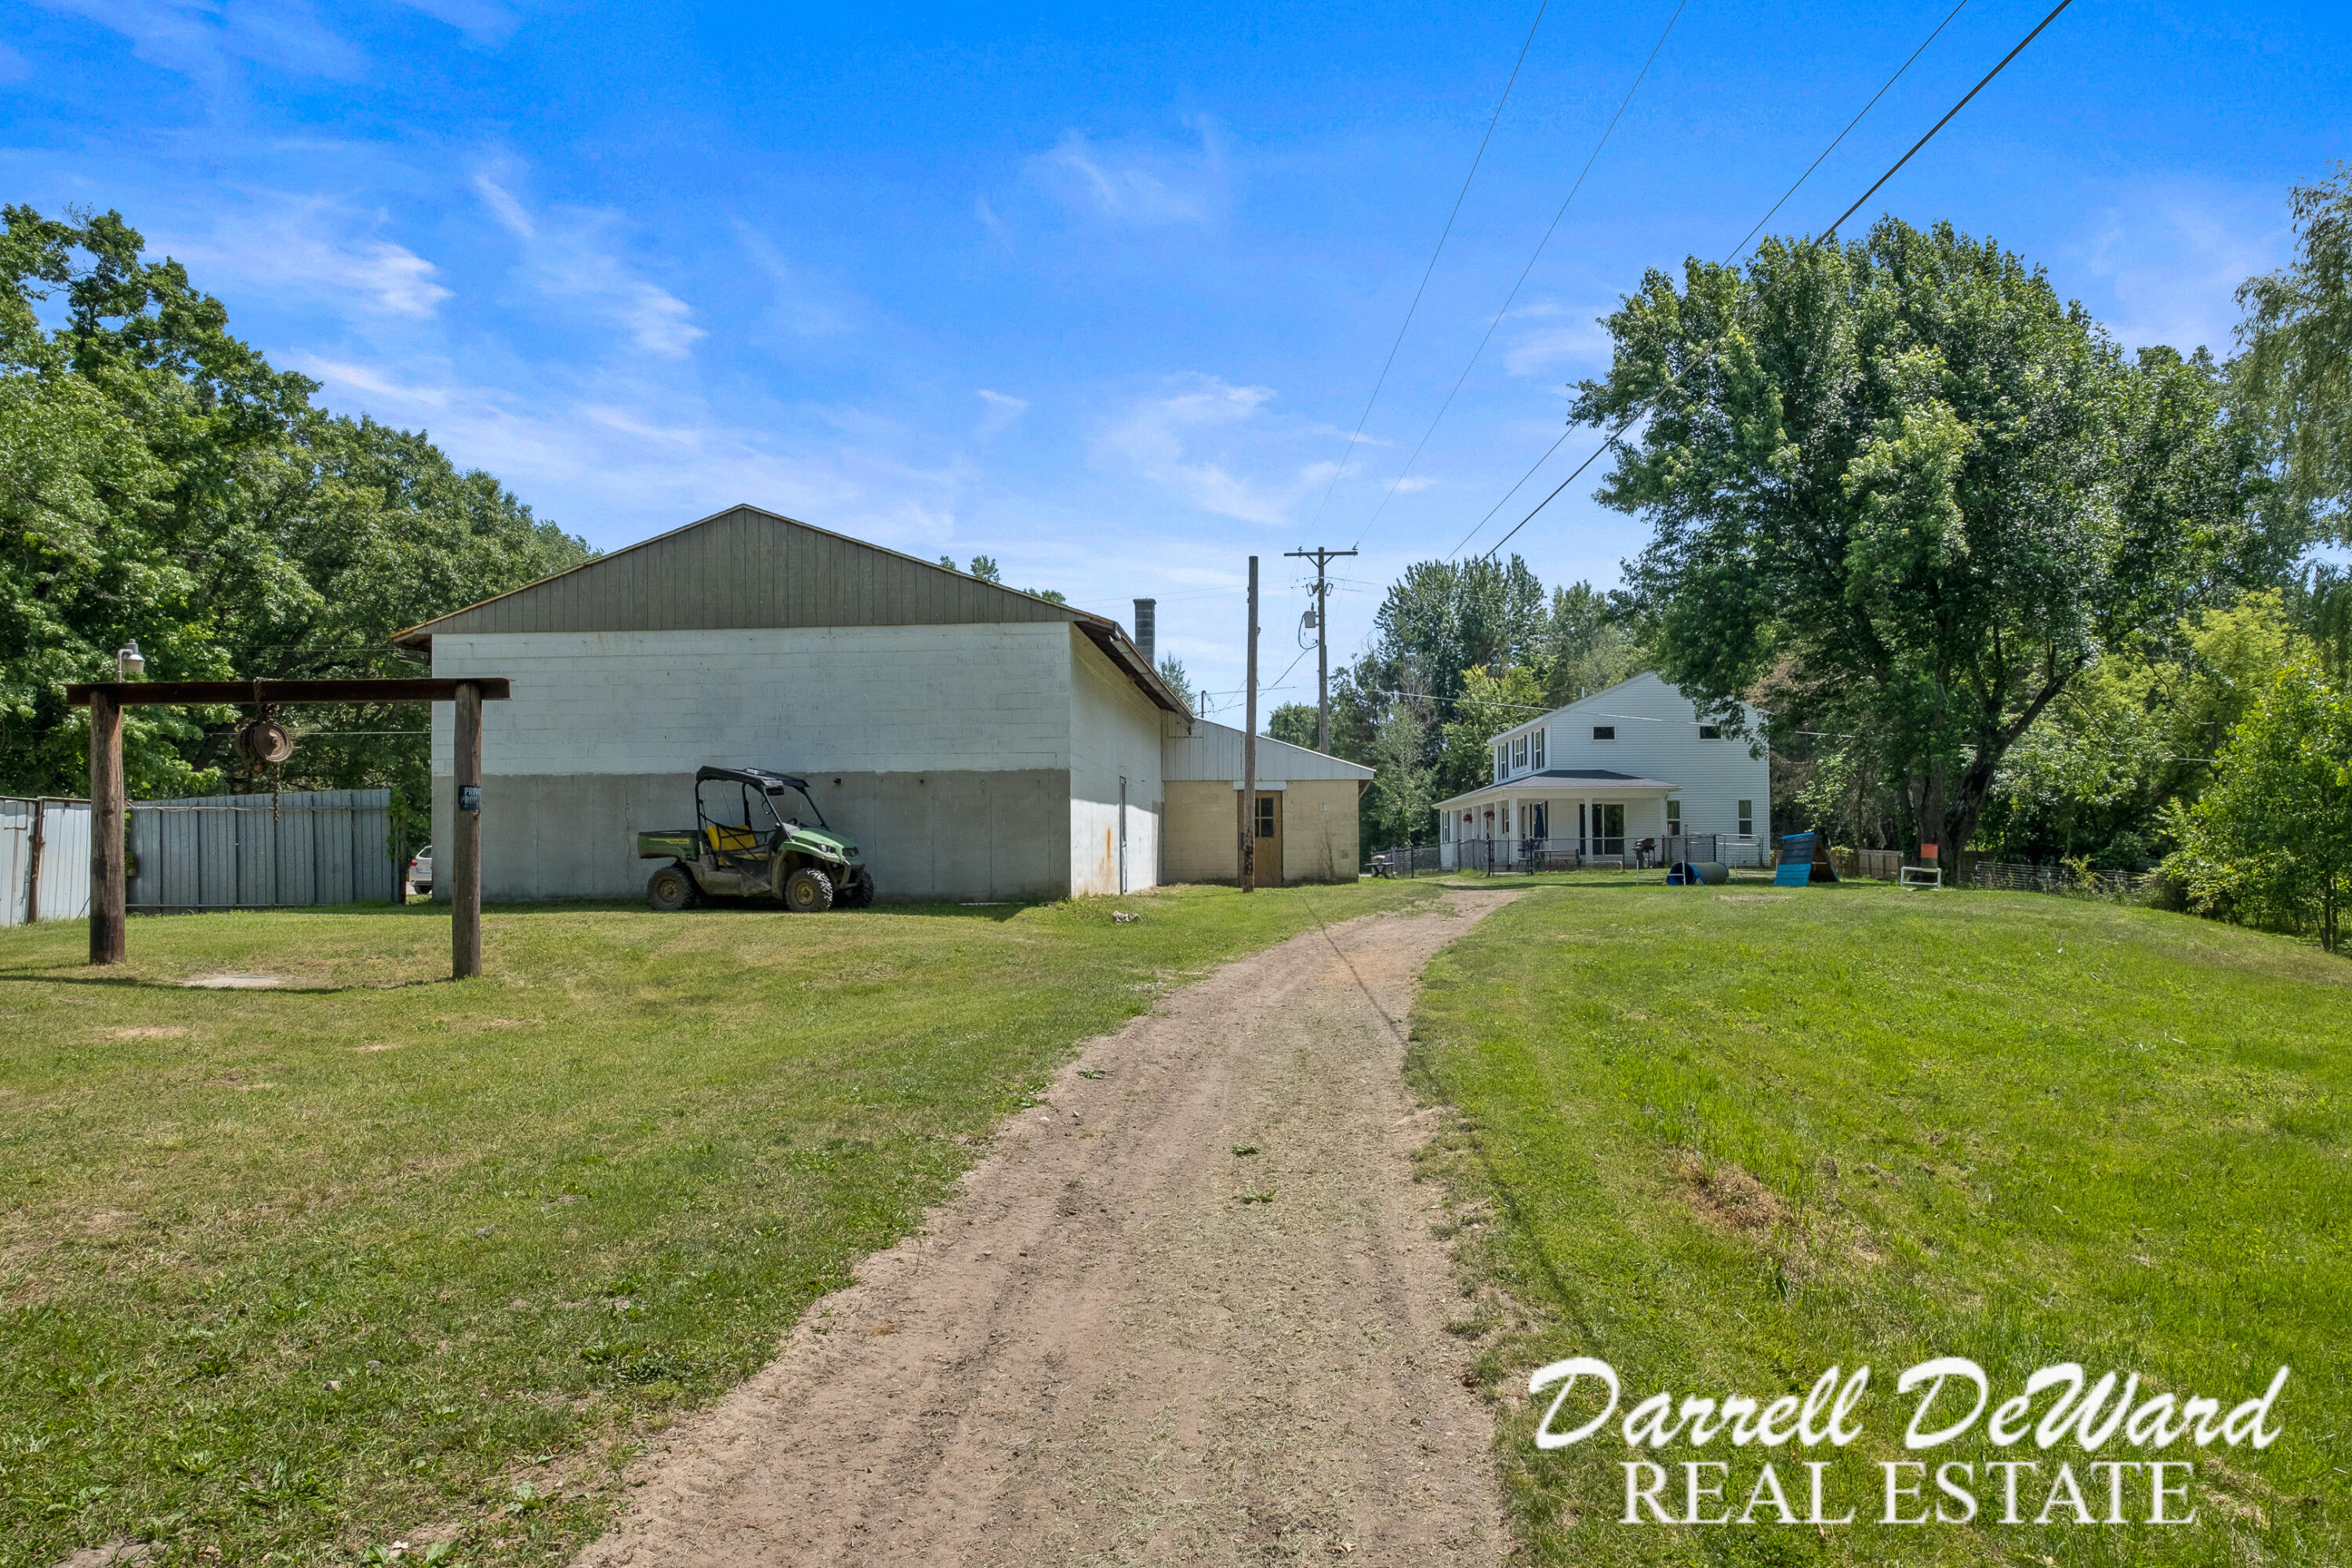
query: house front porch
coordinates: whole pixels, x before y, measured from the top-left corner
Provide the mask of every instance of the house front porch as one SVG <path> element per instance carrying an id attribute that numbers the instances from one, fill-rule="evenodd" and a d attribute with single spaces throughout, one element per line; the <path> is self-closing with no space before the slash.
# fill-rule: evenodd
<path id="1" fill-rule="evenodd" d="M 1444 869 L 1535 870 L 1612 863 L 1629 867 L 1659 863 L 1660 846 L 1672 829 L 1668 802 L 1680 787 L 1672 783 L 1600 770 L 1553 769 L 1531 773 L 1461 795 L 1438 805 L 1440 863 Z"/>

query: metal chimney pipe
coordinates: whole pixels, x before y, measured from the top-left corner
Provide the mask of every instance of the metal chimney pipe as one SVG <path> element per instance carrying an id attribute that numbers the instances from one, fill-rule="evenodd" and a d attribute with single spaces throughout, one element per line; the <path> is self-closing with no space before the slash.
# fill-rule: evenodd
<path id="1" fill-rule="evenodd" d="M 1152 598 L 1136 598 L 1134 602 L 1134 640 L 1146 663 L 1156 669 L 1156 600 Z"/>

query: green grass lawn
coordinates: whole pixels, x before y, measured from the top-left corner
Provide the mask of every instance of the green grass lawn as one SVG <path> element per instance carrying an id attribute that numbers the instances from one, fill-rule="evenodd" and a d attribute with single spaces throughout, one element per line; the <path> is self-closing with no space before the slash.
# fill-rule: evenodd
<path id="1" fill-rule="evenodd" d="M 1475 1295 L 1457 1331 L 1475 1341 L 1481 1381 L 1505 1394 L 1501 1463 L 1515 1514 L 1536 1561 L 1566 1563 L 2352 1563 L 2352 964 L 2286 941 L 2153 911 L 2028 894 L 1904 893 L 1880 887 L 1680 889 L 1587 879 L 1532 890 L 1438 957 L 1415 1016 L 1412 1069 L 1427 1097 L 1462 1106 L 1464 1121 L 1428 1157 L 1465 1199 L 1465 1258 Z M 1862 1521 L 1842 1529 L 1781 1525 L 1768 1505 L 1752 1526 L 1623 1525 L 1625 1459 L 1669 1460 L 1668 1506 L 1685 1513 L 1684 1460 L 1730 1461 L 1728 1511 L 1739 1513 L 1764 1457 L 1778 1458 L 1796 1512 L 1808 1512 L 1802 1463 L 1832 1449 L 1629 1448 L 1615 1422 L 1577 1447 L 1538 1452 L 1526 1381 L 1535 1367 L 1580 1354 L 1609 1361 L 1625 1386 L 1618 1421 L 1646 1394 L 1801 1395 L 1828 1366 L 1872 1366 L 1862 1437 L 1832 1468 Z M 2275 1447 L 2168 1449 L 1992 1448 L 1981 1433 L 1914 1457 L 1900 1447 L 1914 1400 L 1894 1392 L 1898 1372 L 1936 1355 L 1974 1358 L 2005 1398 L 2038 1366 L 2066 1361 L 2234 1406 L 2290 1363 Z M 2102 1459 L 2195 1459 L 2196 1526 L 2032 1524 L 2067 1457 L 2101 1521 L 2109 1511 Z M 1881 1527 L 1880 1459 L 1976 1462 L 1979 1520 L 1969 1526 Z M 1987 1459 L 2022 1459 L 2021 1524 L 2005 1526 Z M 2146 1517 L 2145 1471 L 2131 1483 L 2126 1517 Z"/>
<path id="2" fill-rule="evenodd" d="M 89 971 L 80 925 L 0 932 L 0 1565 L 47 1565 L 75 1547 L 135 1537 L 160 1543 L 152 1563 L 356 1561 L 401 1539 L 455 1536 L 447 1563 L 560 1560 L 609 1515 L 615 1468 L 646 1431 L 748 1375 L 814 1300 L 845 1282 L 857 1258 L 900 1237 L 1076 1043 L 1149 1008 L 1165 987 L 1314 924 L 1436 896 L 1429 882 L 1258 892 L 1202 889 L 1045 907 L 893 909 L 820 917 L 719 909 L 678 917 L 583 905 L 490 910 L 485 979 L 449 984 L 447 916 L 424 908 L 137 919 L 121 971 Z M 187 978 L 227 971 L 283 976 L 283 991 L 185 989 Z"/>

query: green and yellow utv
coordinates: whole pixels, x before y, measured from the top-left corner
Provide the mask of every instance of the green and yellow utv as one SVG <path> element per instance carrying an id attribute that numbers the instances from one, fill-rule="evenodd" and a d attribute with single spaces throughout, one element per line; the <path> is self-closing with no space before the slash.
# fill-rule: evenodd
<path id="1" fill-rule="evenodd" d="M 640 858 L 671 858 L 673 863 L 654 872 L 646 886 L 651 908 L 663 912 L 680 910 L 706 897 L 774 899 L 794 912 L 814 912 L 835 907 L 864 908 L 873 901 L 876 889 L 870 869 L 860 861 L 858 849 L 827 826 L 801 779 L 763 770 L 703 767 L 697 773 L 695 828 L 640 833 L 637 842 Z"/>

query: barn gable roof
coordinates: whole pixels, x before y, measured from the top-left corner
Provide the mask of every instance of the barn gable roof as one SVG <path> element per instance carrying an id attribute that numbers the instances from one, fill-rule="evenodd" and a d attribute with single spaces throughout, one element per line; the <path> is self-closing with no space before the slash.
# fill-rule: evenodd
<path id="1" fill-rule="evenodd" d="M 1114 621 L 744 503 L 394 635 L 395 645 L 423 650 L 437 633 L 587 632 L 1066 622 L 1075 625 L 1160 708 L 1181 715 L 1188 710 Z"/>

